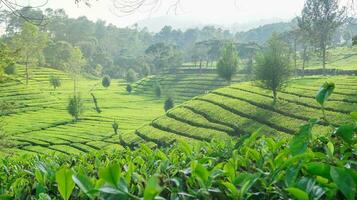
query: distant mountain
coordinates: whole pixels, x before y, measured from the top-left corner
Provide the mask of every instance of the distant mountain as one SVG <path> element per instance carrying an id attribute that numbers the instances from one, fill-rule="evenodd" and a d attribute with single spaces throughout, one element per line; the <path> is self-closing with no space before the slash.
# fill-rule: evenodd
<path id="1" fill-rule="evenodd" d="M 234 33 L 242 31 L 246 31 L 251 29 L 256 28 L 265 24 L 268 24 L 285 21 L 277 18 L 260 20 L 246 23 L 241 23 L 237 22 L 237 23 L 221 25 L 221 24 L 208 23 L 202 20 L 189 18 L 182 16 L 161 16 L 159 17 L 154 17 L 145 19 L 137 22 L 138 26 L 143 28 L 147 27 L 149 31 L 154 32 L 159 32 L 164 26 L 169 25 L 175 29 L 180 29 L 184 31 L 190 28 L 202 28 L 205 26 L 213 26 L 221 28 L 227 30 L 229 30 Z"/>
<path id="2" fill-rule="evenodd" d="M 144 28 L 144 27 L 148 28 L 149 31 L 154 32 L 159 32 L 164 26 L 169 25 L 175 29 L 179 29 L 184 30 L 191 28 L 201 28 L 209 24 L 205 24 L 205 23 L 198 20 L 193 20 L 185 17 L 179 16 L 160 16 L 162 17 L 158 17 L 148 18 L 137 22 L 138 26 Z"/>
<path id="3" fill-rule="evenodd" d="M 261 44 L 267 41 L 270 36 L 271 38 L 272 33 L 277 32 L 275 33 L 280 33 L 292 30 L 295 24 L 294 21 L 290 21 L 292 22 L 282 22 L 270 24 L 268 24 L 246 31 L 239 32 L 236 34 L 236 38 L 240 41 L 249 42 L 255 42 L 259 44 Z"/>

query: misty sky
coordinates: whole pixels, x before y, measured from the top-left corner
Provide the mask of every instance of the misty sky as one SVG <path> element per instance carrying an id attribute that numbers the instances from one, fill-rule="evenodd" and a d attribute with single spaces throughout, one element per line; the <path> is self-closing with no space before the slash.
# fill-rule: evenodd
<path id="1" fill-rule="evenodd" d="M 197 21 L 201 21 L 207 23 L 223 24 L 224 25 L 235 23 L 241 23 L 241 24 L 258 21 L 264 19 L 289 19 L 296 16 L 300 13 L 304 3 L 304 0 L 182 0 L 179 8 L 176 13 L 168 8 L 176 0 L 161 0 L 161 4 L 152 12 L 148 12 L 149 8 L 147 7 L 134 14 L 127 16 L 119 16 L 123 15 L 117 10 L 113 8 L 112 0 L 103 0 L 93 1 L 93 5 L 89 8 L 84 5 L 75 5 L 73 0 L 48 0 L 46 7 L 57 8 L 64 8 L 67 13 L 70 17 L 77 17 L 83 15 L 87 16 L 90 20 L 102 19 L 119 26 L 127 26 L 132 24 L 139 20 L 147 18 L 168 15 L 172 16 L 177 15 Z M 38 5 L 46 1 L 44 0 L 23 0 L 23 2 L 33 5 Z"/>

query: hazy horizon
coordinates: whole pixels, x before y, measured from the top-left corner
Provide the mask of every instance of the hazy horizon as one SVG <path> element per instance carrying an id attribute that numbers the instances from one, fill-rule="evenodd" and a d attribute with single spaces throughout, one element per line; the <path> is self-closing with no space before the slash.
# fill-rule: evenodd
<path id="1" fill-rule="evenodd" d="M 175 18 L 198 23 L 209 24 L 218 24 L 224 26 L 228 26 L 232 24 L 242 24 L 255 23 L 261 21 L 268 21 L 280 19 L 281 21 L 288 20 L 299 15 L 304 4 L 304 0 L 293 0 L 289 1 L 283 0 L 272 0 L 268 1 L 252 0 L 224 0 L 224 2 L 217 0 L 206 1 L 204 0 L 196 0 L 192 1 L 186 0 L 182 0 L 177 10 L 169 9 L 174 0 L 163 1 L 150 13 L 149 7 L 145 7 L 137 12 L 130 15 L 123 16 L 118 10 L 113 8 L 113 0 L 107 0 L 92 1 L 92 6 L 88 7 L 83 4 L 75 5 L 73 0 L 67 0 L 61 1 L 49 0 L 47 4 L 41 9 L 49 8 L 56 9 L 63 8 L 70 17 L 74 17 L 85 16 L 91 20 L 95 21 L 101 19 L 120 27 L 124 27 L 132 25 L 143 20 L 152 19 L 159 17 L 168 16 L 168 18 Z M 44 3 L 47 0 L 20 0 L 24 5 L 28 4 L 34 6 Z"/>

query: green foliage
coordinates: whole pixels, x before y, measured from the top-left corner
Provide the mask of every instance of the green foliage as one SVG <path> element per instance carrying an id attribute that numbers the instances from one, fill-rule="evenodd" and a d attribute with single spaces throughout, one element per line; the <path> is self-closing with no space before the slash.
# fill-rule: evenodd
<path id="1" fill-rule="evenodd" d="M 141 74 L 145 77 L 149 76 L 151 74 L 151 70 L 149 65 L 146 63 L 144 63 L 141 69 Z"/>
<path id="2" fill-rule="evenodd" d="M 119 126 L 116 120 L 114 120 L 112 124 L 112 128 L 113 128 L 115 134 L 118 134 Z"/>
<path id="3" fill-rule="evenodd" d="M 339 0 L 307 0 L 302 11 L 302 21 L 304 21 L 304 30 L 308 35 L 309 41 L 320 51 L 322 64 L 323 69 L 325 69 L 326 61 L 326 55 L 327 47 L 330 43 L 334 34 L 338 28 L 340 26 L 345 23 L 346 17 L 346 7 L 340 7 Z"/>
<path id="4" fill-rule="evenodd" d="M 34 64 L 39 63 L 43 56 L 43 49 L 47 46 L 48 38 L 47 33 L 41 32 L 38 27 L 29 22 L 25 22 L 21 27 L 21 31 L 12 38 L 11 44 L 14 51 L 18 51 L 19 61 L 25 63 L 26 69 L 25 76 L 26 74 L 26 84 L 28 84 L 29 78 L 29 66 Z"/>
<path id="5" fill-rule="evenodd" d="M 172 97 L 170 97 L 166 99 L 164 104 L 164 108 L 165 112 L 166 112 L 172 108 L 174 107 L 174 101 Z"/>
<path id="6" fill-rule="evenodd" d="M 232 79 L 232 78 L 236 72 L 238 67 L 238 53 L 237 53 L 235 45 L 232 43 L 227 45 L 226 45 L 225 49 L 224 47 L 223 53 L 220 60 L 218 61 L 217 66 L 217 74 L 226 80 L 230 83 Z"/>
<path id="7" fill-rule="evenodd" d="M 16 65 L 13 63 L 10 64 L 4 68 L 4 72 L 8 75 L 12 75 L 16 74 Z"/>
<path id="8" fill-rule="evenodd" d="M 263 87 L 272 90 L 275 101 L 277 98 L 277 91 L 282 88 L 288 79 L 291 73 L 290 58 L 289 52 L 287 47 L 285 43 L 279 39 L 278 35 L 274 34 L 273 35 L 268 42 L 266 48 L 256 56 L 256 65 L 254 71 L 256 79 L 261 83 Z"/>
<path id="9" fill-rule="evenodd" d="M 58 186 L 58 190 L 64 200 L 68 200 L 69 199 L 74 188 L 75 187 L 75 183 L 73 182 L 72 177 L 73 173 L 72 170 L 65 167 L 56 172 L 56 181 Z"/>
<path id="10" fill-rule="evenodd" d="M 80 115 L 83 113 L 84 109 L 83 101 L 79 95 L 75 95 L 69 99 L 69 102 L 67 108 L 68 113 L 73 117 L 74 117 L 75 120 L 79 120 Z"/>
<path id="11" fill-rule="evenodd" d="M 56 89 L 57 88 L 61 86 L 61 80 L 59 76 L 55 76 L 53 75 L 51 76 L 50 76 L 49 80 L 50 84 L 54 89 L 55 91 Z"/>
<path id="12" fill-rule="evenodd" d="M 102 79 L 102 85 L 103 87 L 108 88 L 110 85 L 111 81 L 110 77 L 106 75 L 106 77 L 105 75 Z"/>
<path id="13" fill-rule="evenodd" d="M 335 88 L 335 84 L 334 83 L 326 82 L 321 86 L 321 87 L 318 92 L 316 96 L 316 100 L 322 107 L 324 104 L 333 92 Z"/>
<path id="14" fill-rule="evenodd" d="M 155 96 L 159 98 L 160 96 L 161 98 L 162 93 L 162 89 L 160 83 L 158 82 L 157 81 L 154 85 L 154 90 Z"/>
<path id="15" fill-rule="evenodd" d="M 132 83 L 136 81 L 137 79 L 136 73 L 133 69 L 129 69 L 126 74 L 126 79 L 128 83 Z"/>
<path id="16" fill-rule="evenodd" d="M 355 35 L 352 39 L 352 43 L 353 47 L 355 45 L 357 45 L 357 35 Z"/>
<path id="17" fill-rule="evenodd" d="M 132 86 L 129 84 L 127 84 L 126 89 L 127 92 L 130 93 L 132 92 Z"/>
<path id="18" fill-rule="evenodd" d="M 16 158 L 4 160 L 0 160 L 3 164 L 0 167 L 6 166 L 6 170 L 0 170 L 0 189 L 6 196 L 17 197 L 21 194 L 25 194 L 30 197 L 34 197 L 39 193 L 26 189 L 42 185 L 41 193 L 46 194 L 53 198 L 59 198 L 59 194 L 65 199 L 71 198 L 78 199 L 87 197 L 91 199 L 113 198 L 120 199 L 157 199 L 162 198 L 171 199 L 176 197 L 198 199 L 287 199 L 292 198 L 305 200 L 306 199 L 355 199 L 356 193 L 356 176 L 354 158 L 352 153 L 353 147 L 332 137 L 328 137 L 326 142 L 310 139 L 306 139 L 304 146 L 305 151 L 301 151 L 297 154 L 288 153 L 296 151 L 296 146 L 289 144 L 289 140 L 285 138 L 273 138 L 266 136 L 259 131 L 238 139 L 224 141 L 214 140 L 208 143 L 204 142 L 192 146 L 183 142 L 179 142 L 171 147 L 151 149 L 143 144 L 135 150 L 126 149 L 111 154 L 99 152 L 81 156 L 64 157 L 52 156 L 50 161 L 48 156 L 41 156 L 30 159 Z M 293 137 L 293 141 L 299 140 L 301 134 L 311 131 L 312 123 L 303 126 L 298 134 Z M 325 151 L 329 142 L 335 147 L 334 154 L 328 155 Z M 50 177 L 55 171 L 56 179 Z M 68 165 L 72 165 L 72 169 L 63 167 Z M 27 179 L 32 179 L 32 181 L 20 182 Z"/>
<path id="19" fill-rule="evenodd" d="M 328 99 L 329 97 L 333 92 L 335 88 L 335 84 L 333 83 L 325 82 L 321 87 L 318 92 L 315 98 L 317 102 L 321 105 L 323 114 L 323 118 L 327 121 L 326 115 L 325 112 L 324 104 Z"/>

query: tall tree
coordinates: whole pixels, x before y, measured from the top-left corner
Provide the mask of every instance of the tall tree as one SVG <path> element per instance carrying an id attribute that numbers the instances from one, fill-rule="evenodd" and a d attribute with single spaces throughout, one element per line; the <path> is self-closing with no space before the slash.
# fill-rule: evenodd
<path id="1" fill-rule="evenodd" d="M 286 43 L 284 43 L 275 33 L 267 43 L 267 47 L 257 54 L 256 59 L 256 65 L 254 71 L 256 79 L 260 82 L 262 86 L 273 91 L 274 103 L 277 99 L 277 91 L 283 87 L 285 83 L 288 79 L 291 73 L 290 57 L 289 53 L 289 49 Z"/>
<path id="2" fill-rule="evenodd" d="M 0 41 L 0 83 L 3 79 L 3 75 L 5 67 L 6 67 L 13 62 L 15 53 L 10 50 L 8 46 Z"/>
<path id="3" fill-rule="evenodd" d="M 73 88 L 74 96 L 77 96 L 78 94 L 78 78 L 81 72 L 83 66 L 84 67 L 86 63 L 86 61 L 81 51 L 78 47 L 76 47 L 72 49 L 71 52 L 68 62 L 63 64 L 65 71 L 67 71 L 69 73 L 73 80 Z"/>
<path id="4" fill-rule="evenodd" d="M 43 56 L 43 50 L 45 47 L 47 43 L 48 39 L 48 37 L 46 33 L 40 32 L 38 27 L 28 22 L 25 22 L 21 28 L 21 32 L 17 34 L 13 37 L 12 44 L 16 51 L 18 51 L 22 62 L 25 64 L 25 70 L 26 84 L 28 84 L 29 76 L 29 66 L 32 65 L 37 64 L 39 63 L 39 59 Z"/>
<path id="5" fill-rule="evenodd" d="M 301 45 L 302 51 L 301 50 L 302 66 L 302 76 L 304 76 L 305 68 L 306 65 L 309 59 L 309 49 L 311 41 L 311 38 L 309 34 L 309 29 L 310 25 L 308 20 L 307 22 L 304 18 L 300 17 L 297 19 L 298 23 L 298 27 L 297 31 L 299 38 L 298 36 L 298 40 Z"/>
<path id="6" fill-rule="evenodd" d="M 308 26 L 306 27 L 312 40 L 314 45 L 318 48 L 321 54 L 322 60 L 322 66 L 325 74 L 326 62 L 326 56 L 327 48 L 330 42 L 333 35 L 339 26 L 340 26 L 345 22 L 346 18 L 346 8 L 344 7 L 340 8 L 338 0 L 306 0 L 302 13 L 302 20 L 305 21 Z"/>
<path id="7" fill-rule="evenodd" d="M 235 45 L 232 43 L 228 44 L 227 44 L 224 49 L 220 60 L 218 61 L 217 66 L 217 71 L 218 75 L 227 80 L 230 85 L 232 78 L 235 74 L 237 72 L 238 64 L 238 54 Z"/>

